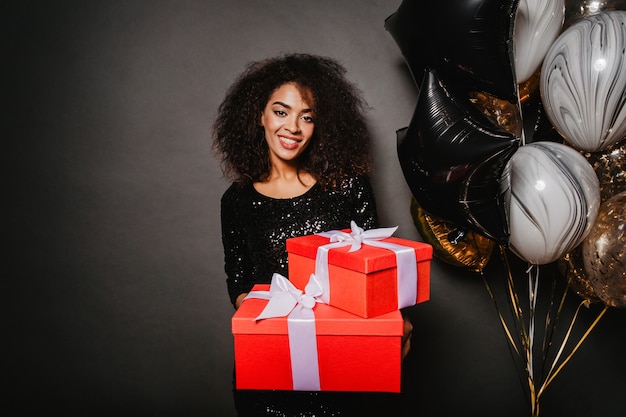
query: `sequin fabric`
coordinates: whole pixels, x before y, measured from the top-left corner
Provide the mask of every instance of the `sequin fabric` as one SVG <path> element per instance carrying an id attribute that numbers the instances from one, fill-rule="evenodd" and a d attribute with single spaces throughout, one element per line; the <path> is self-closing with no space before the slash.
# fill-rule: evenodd
<path id="1" fill-rule="evenodd" d="M 240 187 L 236 184 L 231 185 L 224 194 L 221 201 L 222 240 L 224 248 L 225 269 L 229 296 L 233 305 L 238 294 L 249 292 L 255 283 L 269 283 L 274 272 L 288 277 L 286 245 L 287 238 L 305 235 L 325 231 L 350 228 L 350 221 L 354 220 L 361 228 L 368 229 L 377 227 L 377 216 L 376 205 L 371 185 L 367 177 L 346 179 L 336 192 L 325 192 L 317 183 L 303 195 L 286 199 L 275 199 L 260 194 L 252 185 Z"/>
<path id="2" fill-rule="evenodd" d="M 224 194 L 221 201 L 222 236 L 224 249 L 226 278 L 229 296 L 233 304 L 239 294 L 247 292 L 257 283 L 269 283 L 274 271 L 288 277 L 286 245 L 287 238 L 325 231 L 349 228 L 351 219 L 364 229 L 378 228 L 376 204 L 370 182 L 367 177 L 347 179 L 336 192 L 325 192 L 317 183 L 304 194 L 295 198 L 281 199 L 270 198 L 257 192 L 252 185 L 247 186 L 231 185 Z M 233 381 L 234 402 L 239 416 L 306 417 L 338 417 L 380 415 L 380 408 L 387 407 L 387 402 L 397 399 L 395 394 L 341 392 L 326 392 L 235 390 Z"/>

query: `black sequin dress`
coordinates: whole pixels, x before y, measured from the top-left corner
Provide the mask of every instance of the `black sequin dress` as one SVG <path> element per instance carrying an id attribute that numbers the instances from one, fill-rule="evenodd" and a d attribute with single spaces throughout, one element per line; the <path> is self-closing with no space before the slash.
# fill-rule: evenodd
<path id="1" fill-rule="evenodd" d="M 374 196 L 369 180 L 365 177 L 346 180 L 337 192 L 325 192 L 317 183 L 304 194 L 295 198 L 279 199 L 271 198 L 261 194 L 251 185 L 243 187 L 233 184 L 223 195 L 221 205 L 222 237 L 225 255 L 225 269 L 227 277 L 228 292 L 233 303 L 238 295 L 249 291 L 255 283 L 269 283 L 273 274 L 277 272 L 287 277 L 286 238 L 305 235 L 325 231 L 350 228 L 350 221 L 354 220 L 361 228 L 368 229 L 377 227 L 377 214 Z"/>
<path id="2" fill-rule="evenodd" d="M 225 267 L 228 292 L 233 305 L 238 295 L 249 291 L 255 283 L 269 283 L 274 272 L 288 276 L 286 245 L 287 238 L 325 231 L 350 228 L 350 221 L 354 220 L 358 226 L 367 229 L 378 227 L 376 205 L 371 185 L 367 176 L 346 180 L 337 192 L 325 192 L 317 183 L 301 196 L 284 199 L 271 198 L 261 194 L 251 185 L 245 186 L 231 185 L 223 195 L 221 204 L 222 237 L 225 254 Z M 239 416 L 315 417 L 328 416 L 355 416 L 374 415 L 367 412 L 373 410 L 368 404 L 381 406 L 381 399 L 389 396 L 370 393 L 325 392 L 238 390 L 233 388 L 235 404 Z"/>

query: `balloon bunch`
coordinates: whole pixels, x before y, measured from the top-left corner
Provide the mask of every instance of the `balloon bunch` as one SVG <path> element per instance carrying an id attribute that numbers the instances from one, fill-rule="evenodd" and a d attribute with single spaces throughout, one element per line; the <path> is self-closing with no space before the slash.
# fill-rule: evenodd
<path id="1" fill-rule="evenodd" d="M 435 2 L 406 1 L 402 2 L 397 11 L 385 20 L 385 26 L 398 44 L 419 89 L 418 101 L 411 122 L 407 128 L 398 131 L 398 155 L 405 178 L 417 203 L 426 211 L 455 224 L 466 231 L 474 231 L 504 244 L 508 239 L 508 227 L 504 207 L 504 194 L 500 190 L 500 177 L 507 160 L 519 146 L 520 140 L 515 131 L 507 131 L 503 126 L 519 126 L 519 113 L 517 109 L 517 88 L 512 69 L 513 62 L 512 45 L 508 39 L 513 27 L 514 11 L 513 3 L 503 8 L 502 1 L 488 0 L 474 1 L 442 0 Z M 432 37 L 431 26 L 447 28 L 440 32 L 437 42 L 428 42 Z M 430 24 L 420 24 L 419 17 L 427 17 Z M 492 122 L 494 117 L 501 119 L 501 124 Z"/>
<path id="2" fill-rule="evenodd" d="M 626 185 L 626 107 L 624 101 L 626 94 L 626 10 L 626 1 L 605 2 L 601 3 L 570 0 L 566 5 L 565 29 L 553 43 L 544 60 L 541 73 L 540 90 L 548 119 L 570 147 L 579 151 L 594 171 L 599 184 L 596 216 L 583 237 L 575 247 L 562 251 L 558 263 L 576 293 L 590 302 L 600 301 L 606 306 L 624 308 L 626 304 L 626 209 L 625 201 Z"/>
<path id="3" fill-rule="evenodd" d="M 396 12 L 385 20 L 385 27 L 398 45 L 420 92 L 409 126 L 397 130 L 397 149 L 402 172 L 411 191 L 411 212 L 418 231 L 433 246 L 435 256 L 451 264 L 480 273 L 489 261 L 491 252 L 497 245 L 507 268 L 508 301 L 513 313 L 518 340 L 498 308 L 500 318 L 513 349 L 524 361 L 532 416 L 539 416 L 539 398 L 609 307 L 626 307 L 626 264 L 625 260 L 626 202 L 624 159 L 626 131 L 626 11 L 626 0 L 603 1 L 569 0 L 443 0 L 432 2 L 403 0 Z M 539 368 L 548 372 L 535 372 L 535 330 L 540 266 L 556 263 L 567 279 L 563 299 L 569 287 L 584 299 L 579 307 L 601 300 L 603 308 L 569 356 L 562 360 L 569 331 L 549 364 L 547 350 L 552 344 L 553 332 L 545 332 Z M 509 251 L 528 264 L 528 304 L 524 313 L 507 258 Z M 555 294 L 551 292 L 549 303 L 558 306 L 553 316 L 545 316 L 545 330 L 556 324 L 563 303 L 553 303 Z M 443 28 L 434 42 L 430 27 Z M 571 331 L 578 315 L 578 308 L 569 326 Z M 494 293 L 485 279 L 490 296 Z"/>

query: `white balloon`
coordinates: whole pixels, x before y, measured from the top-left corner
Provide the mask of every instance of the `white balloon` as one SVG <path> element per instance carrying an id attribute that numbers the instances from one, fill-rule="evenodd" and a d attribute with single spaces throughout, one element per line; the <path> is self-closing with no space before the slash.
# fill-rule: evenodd
<path id="1" fill-rule="evenodd" d="M 587 235 L 597 216 L 600 203 L 600 194 L 599 181 L 593 169 L 584 156 L 568 145 L 554 142 L 541 141 L 528 144 L 519 148 L 508 161 L 502 176 L 508 183 L 505 192 L 508 210 L 510 231 L 509 247 L 516 255 L 530 263 L 537 265 L 547 264 L 556 260 L 576 247 Z"/>
<path id="2" fill-rule="evenodd" d="M 552 43 L 558 36 L 564 23 L 565 7 L 565 0 L 519 0 L 514 23 L 514 32 L 513 43 L 516 80 L 518 84 L 525 82 L 537 71 Z"/>
<path id="3" fill-rule="evenodd" d="M 608 11 L 587 17 L 576 22 L 562 33 L 551 46 L 543 62 L 540 79 L 540 92 L 545 111 L 551 123 L 569 144 L 580 150 L 594 152 L 609 149 L 626 136 L 626 59 L 625 55 L 626 41 L 626 11 Z"/>

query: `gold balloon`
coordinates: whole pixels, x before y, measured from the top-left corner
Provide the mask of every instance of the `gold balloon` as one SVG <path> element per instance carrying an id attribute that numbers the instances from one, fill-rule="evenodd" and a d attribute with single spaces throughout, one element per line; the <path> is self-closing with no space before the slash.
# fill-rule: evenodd
<path id="1" fill-rule="evenodd" d="M 521 136 L 523 126 L 519 109 L 518 107 L 509 101 L 500 99 L 483 92 L 471 92 L 469 95 L 469 101 L 476 107 L 494 124 L 517 136 Z"/>
<path id="2" fill-rule="evenodd" d="M 582 19 L 602 12 L 616 10 L 626 10 L 626 0 L 565 0 L 565 10 L 563 30 Z"/>
<path id="3" fill-rule="evenodd" d="M 433 247 L 433 252 L 434 256 L 449 264 L 467 269 L 474 272 L 481 272 L 489 261 L 492 252 L 495 244 L 492 240 L 477 233 L 470 231 L 464 236 L 464 238 L 455 244 L 450 241 L 448 236 L 456 230 L 457 226 L 450 222 L 445 221 L 426 213 L 418 204 L 412 195 L 410 210 L 415 225 L 422 238 Z"/>
<path id="4" fill-rule="evenodd" d="M 558 270 L 561 275 L 567 279 L 570 290 L 571 289 L 580 297 L 591 302 L 599 302 L 600 300 L 595 293 L 594 289 L 588 279 L 585 272 L 582 257 L 582 245 L 578 245 L 575 249 L 558 260 L 556 264 Z"/>
<path id="5" fill-rule="evenodd" d="M 518 84 L 518 94 L 520 103 L 524 103 L 530 99 L 534 94 L 539 94 L 540 76 L 541 72 L 539 68 L 529 79 L 522 83 Z"/>
<path id="6" fill-rule="evenodd" d="M 610 198 L 601 205 L 596 219 L 589 233 L 582 243 L 582 256 L 585 272 L 595 292 L 602 301 L 608 306 L 624 308 L 626 304 L 626 190 Z"/>
<path id="7" fill-rule="evenodd" d="M 610 149 L 602 152 L 588 153 L 583 153 L 595 171 L 600 183 L 601 203 L 607 200 L 611 197 L 626 190 L 626 139 Z"/>
<path id="8" fill-rule="evenodd" d="M 626 139 L 613 148 L 605 151 L 591 153 L 579 151 L 588 161 L 593 168 L 599 180 L 600 186 L 601 203 L 622 192 L 626 191 Z M 557 267 L 562 276 L 568 279 L 571 288 L 580 296 L 591 301 L 600 301 L 595 292 L 584 269 L 582 254 L 582 242 L 575 250 L 565 255 L 557 261 Z"/>

